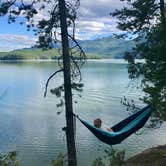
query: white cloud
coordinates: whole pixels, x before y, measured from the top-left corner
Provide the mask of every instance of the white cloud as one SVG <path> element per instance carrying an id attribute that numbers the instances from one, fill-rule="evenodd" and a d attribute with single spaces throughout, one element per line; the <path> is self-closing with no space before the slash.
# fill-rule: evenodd
<path id="1" fill-rule="evenodd" d="M 105 36 L 107 32 L 109 36 L 111 34 L 114 32 L 120 31 L 116 28 L 116 20 L 110 16 L 110 12 L 112 12 L 116 9 L 118 9 L 124 6 L 124 2 L 122 2 L 119 0 L 94 0 L 96 1 L 88 0 L 83 0 L 81 1 L 80 2 L 80 6 L 77 12 L 78 14 L 78 20 L 76 26 L 77 30 L 76 31 L 76 36 L 83 37 L 82 39 L 89 39 L 93 38 L 95 36 L 100 36 L 104 35 Z M 35 16 L 36 20 L 40 20 L 43 18 L 47 19 L 49 16 L 49 14 L 45 11 L 47 11 L 54 5 L 52 4 L 47 4 L 47 8 L 43 11 L 40 12 Z M 71 2 L 72 2 L 72 0 L 68 0 Z M 85 35 L 80 35 L 83 34 Z"/>
<path id="2" fill-rule="evenodd" d="M 78 15 L 77 32 L 79 32 L 75 35 L 81 39 L 90 39 L 99 36 L 104 36 L 113 34 L 111 33 L 116 33 L 120 31 L 115 27 L 117 26 L 116 19 L 111 17 L 110 14 L 110 12 L 112 12 L 116 9 L 120 9 L 123 5 L 124 7 L 124 3 L 120 2 L 120 0 L 97 0 L 93 1 L 89 0 L 82 0 L 81 3 L 80 7 L 78 11 Z"/>
<path id="3" fill-rule="evenodd" d="M 96 1 L 88 0 L 84 0 L 80 1 L 80 6 L 77 12 L 78 16 L 78 20 L 76 26 L 77 30 L 76 31 L 76 36 L 83 37 L 82 39 L 86 39 L 86 35 L 88 40 L 94 37 L 95 36 L 100 36 L 104 35 L 105 36 L 107 32 L 109 36 L 111 34 L 114 32 L 120 31 L 115 27 L 117 26 L 116 21 L 116 19 L 111 17 L 110 14 L 110 12 L 112 12 L 116 9 L 120 9 L 123 5 L 124 7 L 124 2 L 122 2 L 119 0 L 94 0 Z M 47 4 L 47 8 L 43 11 L 40 11 L 35 17 L 37 21 L 42 19 L 43 18 L 47 19 L 49 16 L 48 12 L 47 11 L 52 8 L 53 4 Z M 72 3 L 76 0 L 67 0 Z M 80 34 L 82 34 L 83 32 L 84 36 Z M 36 6 L 37 8 L 40 6 Z"/>
<path id="4" fill-rule="evenodd" d="M 25 48 L 28 46 L 26 45 L 9 45 L 1 46 L 0 44 L 0 52 L 6 52 L 19 49 Z"/>
<path id="5" fill-rule="evenodd" d="M 116 9 L 118 9 L 124 6 L 124 2 L 122 2 L 119 0 L 94 0 L 96 1 L 88 0 L 82 0 L 80 6 L 78 10 L 78 19 L 76 23 L 76 38 L 84 40 L 89 39 L 93 39 L 99 37 L 112 35 L 110 34 L 115 33 L 119 33 L 119 31 L 116 27 L 116 19 L 110 16 L 110 12 L 112 12 Z M 35 42 L 36 39 L 34 38 L 29 37 L 25 35 L 5 34 L 0 34 L 0 51 L 9 49 L 9 50 L 32 46 Z M 43 18 L 47 19 L 49 15 L 47 11 L 52 7 L 49 5 L 46 7 L 48 8 L 43 11 L 39 12 L 36 16 L 36 21 L 40 20 Z M 37 8 L 40 6 L 36 6 Z M 29 1 L 31 0 L 26 0 Z"/>
<path id="6" fill-rule="evenodd" d="M 82 31 L 86 31 L 84 30 L 89 31 L 99 31 L 103 29 L 104 27 L 104 23 L 102 22 L 92 21 L 88 22 L 90 21 L 81 21 L 78 23 L 79 29 Z"/>
<path id="7" fill-rule="evenodd" d="M 25 35 L 21 35 L 7 34 L 0 34 L 0 51 L 11 51 L 9 50 L 24 48 L 33 46 L 35 44 L 36 40 L 35 38 L 31 38 L 31 37 Z"/>
<path id="8" fill-rule="evenodd" d="M 115 10 L 116 9 L 121 8 L 121 5 L 122 7 L 124 3 L 120 2 L 120 0 L 97 0 L 93 1 L 89 0 L 84 0 L 82 1 L 81 2 L 81 3 L 79 11 L 79 15 L 83 17 L 104 17 L 102 16 L 106 17 L 108 16 L 109 18 L 109 13 Z"/>
<path id="9" fill-rule="evenodd" d="M 11 43 L 16 43 L 17 44 L 18 43 L 23 44 L 24 42 L 24 45 L 33 45 L 35 42 L 35 38 L 31 38 L 25 35 L 21 35 L 7 34 L 0 34 L 0 40 L 3 41 Z"/>

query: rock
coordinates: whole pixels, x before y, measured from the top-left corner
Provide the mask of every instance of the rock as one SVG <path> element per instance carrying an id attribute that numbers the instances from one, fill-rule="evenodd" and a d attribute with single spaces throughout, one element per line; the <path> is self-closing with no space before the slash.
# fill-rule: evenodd
<path id="1" fill-rule="evenodd" d="M 151 148 L 148 149 L 130 158 L 125 161 L 124 166 L 166 166 L 166 145 L 161 145 L 163 146 L 159 146 Z"/>

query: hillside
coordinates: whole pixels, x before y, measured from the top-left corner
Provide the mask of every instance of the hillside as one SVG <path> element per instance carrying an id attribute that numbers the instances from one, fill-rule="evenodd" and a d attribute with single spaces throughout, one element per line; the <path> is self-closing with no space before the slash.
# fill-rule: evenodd
<path id="1" fill-rule="evenodd" d="M 128 41 L 123 39 L 119 39 L 112 37 L 103 37 L 105 38 L 101 38 L 93 40 L 88 40 L 82 41 L 80 40 L 78 41 L 79 43 L 82 47 L 87 55 L 87 57 L 91 59 L 106 58 L 123 58 L 123 56 L 124 52 L 130 50 L 134 45 L 134 41 Z M 57 59 L 58 55 L 58 50 L 55 48 L 51 50 L 43 51 L 40 49 L 34 48 L 30 48 L 28 49 L 24 49 L 16 50 L 8 52 L 0 52 L 0 60 L 8 60 L 27 59 Z"/>
<path id="2" fill-rule="evenodd" d="M 105 38 L 101 38 L 94 40 L 92 40 L 80 41 L 80 45 L 82 46 L 85 51 L 85 52 L 98 55 L 102 58 L 123 58 L 123 55 L 125 51 L 127 51 L 131 50 L 132 47 L 134 47 L 134 41 L 129 41 L 122 39 L 118 39 L 114 37 L 103 37 Z"/>
<path id="3" fill-rule="evenodd" d="M 52 49 L 44 51 L 41 49 L 33 48 L 35 49 L 24 49 L 16 50 L 8 52 L 0 52 L 0 60 L 26 60 L 30 59 L 28 60 L 35 59 L 57 59 L 59 56 L 58 50 L 56 49 Z M 96 55 L 91 53 L 87 53 L 87 58 L 90 59 L 100 59 L 100 57 Z"/>

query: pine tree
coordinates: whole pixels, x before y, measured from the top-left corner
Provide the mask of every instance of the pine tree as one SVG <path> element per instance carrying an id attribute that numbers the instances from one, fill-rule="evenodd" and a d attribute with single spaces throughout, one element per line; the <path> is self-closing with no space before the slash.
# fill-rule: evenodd
<path id="1" fill-rule="evenodd" d="M 161 122 L 166 121 L 166 15 L 165 4 L 164 0 L 159 0 L 161 1 L 155 0 L 122 0 L 127 1 L 126 5 L 123 9 L 114 11 L 111 15 L 118 18 L 119 22 L 118 23 L 118 28 L 126 32 L 121 36 L 124 37 L 129 33 L 137 35 L 136 42 L 136 46 L 129 52 L 125 52 L 124 58 L 129 61 L 128 71 L 130 79 L 135 79 L 142 76 L 142 86 L 145 93 L 145 97 L 143 99 L 144 102 L 149 104 L 153 107 L 152 122 L 159 124 Z M 136 63 L 135 58 L 140 58 L 145 59 L 145 63 Z"/>
<path id="2" fill-rule="evenodd" d="M 30 1 L 22 0 L 0 0 L 0 16 L 8 15 L 8 24 L 15 23 L 21 15 L 21 20 L 20 24 L 26 25 L 28 31 L 32 29 L 38 37 L 38 41 L 36 47 L 42 48 L 43 50 L 50 49 L 59 41 L 57 34 L 61 36 L 61 40 L 60 40 L 62 48 L 60 52 L 60 56 L 58 62 L 60 69 L 54 73 L 48 78 L 44 95 L 45 97 L 47 93 L 47 89 L 49 82 L 54 76 L 60 72 L 63 72 L 64 76 L 64 83 L 58 87 L 50 91 L 58 97 L 60 97 L 61 102 L 59 105 L 65 103 L 66 117 L 66 125 L 63 129 L 66 133 L 67 142 L 68 158 L 68 166 L 77 166 L 76 155 L 76 151 L 74 134 L 73 109 L 72 93 L 72 89 L 79 91 L 83 85 L 79 82 L 74 82 L 78 77 L 81 82 L 81 76 L 80 67 L 84 64 L 86 56 L 84 52 L 78 43 L 75 39 L 75 21 L 77 17 L 76 11 L 80 4 L 79 0 L 72 0 L 74 1 L 66 0 L 34 0 Z M 41 20 L 36 19 L 36 15 L 43 10 L 47 17 L 43 17 Z M 72 33 L 69 35 L 67 27 L 72 27 Z M 69 40 L 73 42 L 70 46 Z"/>

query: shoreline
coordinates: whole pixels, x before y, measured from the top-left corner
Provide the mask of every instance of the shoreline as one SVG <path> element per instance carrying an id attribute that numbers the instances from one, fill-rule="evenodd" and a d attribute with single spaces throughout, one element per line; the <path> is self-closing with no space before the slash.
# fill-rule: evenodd
<path id="1" fill-rule="evenodd" d="M 0 60 L 0 63 L 5 63 L 5 62 L 9 63 L 20 62 L 56 62 L 59 60 L 55 59 L 11 59 L 11 60 L 9 59 L 7 60 Z M 128 64 L 128 62 L 126 60 L 122 59 L 108 59 L 102 58 L 104 59 L 88 59 L 85 61 L 90 62 L 94 62 L 109 63 L 113 63 L 117 64 L 115 63 L 122 64 Z M 145 63 L 145 60 L 143 59 L 136 59 L 135 62 L 138 63 Z"/>
<path id="2" fill-rule="evenodd" d="M 146 149 L 143 151 L 131 157 L 130 157 L 126 160 L 124 162 L 123 166 L 165 166 L 166 162 L 166 144 L 164 145 L 158 145 L 158 146 Z"/>

